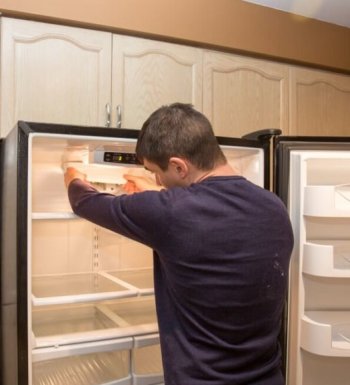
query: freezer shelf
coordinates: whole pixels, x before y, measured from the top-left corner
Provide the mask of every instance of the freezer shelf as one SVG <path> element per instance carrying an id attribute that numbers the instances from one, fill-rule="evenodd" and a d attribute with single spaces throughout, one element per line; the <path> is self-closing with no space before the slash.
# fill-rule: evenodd
<path id="1" fill-rule="evenodd" d="M 33 308 L 32 313 L 32 326 L 34 337 L 33 345 L 37 348 L 66 345 L 91 341 L 98 341 L 129 336 L 155 333 L 158 331 L 154 301 L 154 297 L 143 297 L 125 300 L 121 300 L 117 302 L 107 302 L 103 303 L 42 307 Z"/>
<path id="2" fill-rule="evenodd" d="M 36 306 L 71 303 L 75 303 L 99 300 L 104 300 L 118 298 L 128 297 L 137 295 L 137 291 L 126 284 L 112 280 L 100 273 L 81 273 L 77 274 L 69 274 L 42 276 L 36 276 L 32 277 L 32 303 Z"/>
<path id="3" fill-rule="evenodd" d="M 325 185 L 318 185 L 306 186 L 304 189 L 304 215 L 323 217 L 350 217 L 350 184 L 343 184 L 341 185 L 335 185 L 331 186 Z"/>
<path id="4" fill-rule="evenodd" d="M 105 276 L 110 276 L 117 279 L 125 282 L 136 289 L 140 295 L 146 295 L 154 293 L 153 272 L 153 268 L 146 268 L 142 269 L 123 270 L 117 271 L 108 271 Z"/>
<path id="5" fill-rule="evenodd" d="M 307 311 L 302 318 L 301 331 L 301 347 L 305 350 L 317 355 L 341 357 L 350 357 L 350 311 Z"/>
<path id="6" fill-rule="evenodd" d="M 312 275 L 326 277 L 344 277 L 342 278 L 350 277 L 350 241 L 334 240 L 314 240 L 305 244 L 304 243 L 303 258 L 303 272 Z"/>

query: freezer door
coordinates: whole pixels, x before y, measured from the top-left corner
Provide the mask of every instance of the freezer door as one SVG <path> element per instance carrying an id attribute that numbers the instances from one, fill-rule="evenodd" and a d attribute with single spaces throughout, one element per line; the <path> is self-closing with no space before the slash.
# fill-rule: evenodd
<path id="1" fill-rule="evenodd" d="M 230 165 L 237 170 L 239 174 L 240 174 L 252 182 L 258 185 L 269 189 L 270 185 L 269 181 L 270 177 L 269 158 L 269 143 L 263 143 L 257 140 L 251 140 L 236 138 L 217 137 L 220 146 Z"/>
<path id="2" fill-rule="evenodd" d="M 286 346 L 285 354 L 287 371 L 287 385 L 329 385 L 342 385 L 347 383 L 350 363 L 350 187 L 350 138 L 284 138 L 280 137 L 276 147 L 277 167 L 277 191 L 288 207 L 295 237 L 295 243 L 290 266 L 290 282 L 285 326 Z"/>

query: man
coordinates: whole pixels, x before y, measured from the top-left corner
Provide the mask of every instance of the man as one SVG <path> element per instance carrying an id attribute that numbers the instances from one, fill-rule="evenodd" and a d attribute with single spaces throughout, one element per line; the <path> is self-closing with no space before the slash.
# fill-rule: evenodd
<path id="1" fill-rule="evenodd" d="M 136 148 L 136 155 L 146 168 L 155 175 L 159 191 L 143 191 L 151 187 L 147 181 L 126 175 L 128 182 L 125 187 L 127 192 L 142 191 L 134 194 L 115 196 L 98 192 L 82 180 L 83 176 L 73 169 L 68 169 L 65 178 L 72 207 L 75 213 L 93 222 L 152 247 L 154 251 L 154 271 L 156 304 L 166 385 L 283 385 L 284 381 L 281 371 L 281 356 L 278 339 L 287 283 L 289 261 L 293 243 L 291 225 L 284 205 L 274 194 L 255 185 L 239 175 L 227 162 L 218 144 L 209 121 L 189 105 L 177 103 L 157 109 L 143 125 Z"/>

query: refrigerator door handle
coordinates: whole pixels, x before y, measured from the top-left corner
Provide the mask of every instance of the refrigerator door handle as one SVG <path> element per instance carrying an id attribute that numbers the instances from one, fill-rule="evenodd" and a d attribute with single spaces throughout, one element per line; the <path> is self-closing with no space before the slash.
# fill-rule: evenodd
<path id="1" fill-rule="evenodd" d="M 111 123 L 111 108 L 109 103 L 107 103 L 105 107 L 106 113 L 106 120 L 105 127 L 109 128 Z"/>
<path id="2" fill-rule="evenodd" d="M 251 140 L 255 140 L 262 141 L 268 139 L 268 140 L 272 137 L 281 135 L 282 133 L 282 131 L 280 129 L 276 128 L 272 128 L 268 129 L 265 129 L 252 132 L 242 136 L 242 138 Z"/>
<path id="3" fill-rule="evenodd" d="M 116 109 L 117 115 L 116 126 L 117 128 L 121 128 L 122 122 L 122 110 L 121 105 L 117 105 Z"/>

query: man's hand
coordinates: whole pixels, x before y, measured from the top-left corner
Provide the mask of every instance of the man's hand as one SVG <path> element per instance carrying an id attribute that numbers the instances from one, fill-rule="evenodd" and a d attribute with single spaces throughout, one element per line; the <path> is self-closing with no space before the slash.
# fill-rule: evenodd
<path id="1" fill-rule="evenodd" d="M 163 187 L 158 185 L 154 179 L 154 178 L 149 177 L 145 176 L 139 176 L 127 174 L 123 175 L 123 176 L 127 181 L 127 182 L 123 187 L 124 190 L 129 194 L 135 193 L 136 192 L 140 192 L 152 190 L 155 191 L 159 191 L 163 189 Z"/>
<path id="2" fill-rule="evenodd" d="M 68 167 L 64 175 L 64 179 L 66 187 L 68 188 L 69 184 L 75 179 L 80 179 L 84 181 L 85 181 L 86 177 L 85 174 L 82 173 L 73 167 Z"/>

